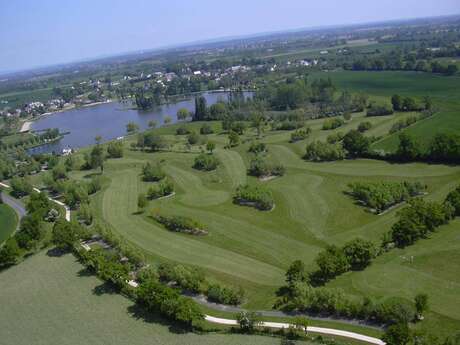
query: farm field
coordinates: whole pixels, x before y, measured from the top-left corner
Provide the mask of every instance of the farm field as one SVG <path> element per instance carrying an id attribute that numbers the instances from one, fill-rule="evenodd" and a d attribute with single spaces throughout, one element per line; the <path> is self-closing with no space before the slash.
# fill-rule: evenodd
<path id="1" fill-rule="evenodd" d="M 370 95 L 386 96 L 389 102 L 392 95 L 396 93 L 405 96 L 412 96 L 420 99 L 424 96 L 430 96 L 439 112 L 433 117 L 415 124 L 405 130 L 416 137 L 425 148 L 430 139 L 437 133 L 441 132 L 454 133 L 460 133 L 459 111 L 460 107 L 460 76 L 447 77 L 429 73 L 417 72 L 387 72 L 333 71 L 327 72 L 313 73 L 312 78 L 321 77 L 329 77 L 341 88 L 356 92 L 363 92 Z M 398 142 L 398 134 L 396 133 L 374 144 L 373 148 L 388 151 L 392 151 L 396 149 Z"/>
<path id="2" fill-rule="evenodd" d="M 16 228 L 17 224 L 17 217 L 15 212 L 12 208 L 5 204 L 0 204 L 0 222 L 1 226 L 0 231 L 0 244 L 4 242 L 13 232 Z"/>
<path id="3" fill-rule="evenodd" d="M 198 151 L 186 152 L 184 148 L 185 136 L 174 136 L 176 125 L 159 129 L 171 145 L 171 151 L 152 153 L 129 149 L 131 138 L 125 144 L 125 156 L 120 159 L 109 159 L 104 166 L 105 187 L 92 201 L 99 219 L 103 219 L 113 230 L 144 251 L 150 262 L 169 261 L 197 266 L 205 270 L 209 280 L 242 287 L 248 292 L 245 307 L 258 310 L 271 309 L 276 299 L 276 291 L 284 282 L 284 273 L 291 262 L 301 258 L 310 270 L 314 269 L 314 257 L 329 244 L 341 245 L 357 237 L 372 240 L 377 244 L 395 221 L 397 208 L 381 216 L 374 215 L 345 195 L 348 183 L 360 181 L 418 181 L 428 186 L 428 199 L 440 201 L 460 182 L 460 167 L 417 163 L 397 164 L 363 159 L 324 163 L 311 163 L 301 159 L 307 142 L 317 139 L 323 140 L 334 131 L 321 131 L 322 119 L 308 122 L 313 131 L 308 140 L 293 144 L 289 143 L 290 131 L 266 132 L 260 141 L 267 144 L 266 160 L 283 164 L 286 168 L 286 175 L 263 183 L 245 173 L 252 155 L 248 153 L 249 141 L 255 139 L 255 132 L 249 130 L 244 137 L 248 142 L 232 149 L 224 149 L 227 139 L 226 135 L 214 134 L 207 137 L 218 145 L 215 154 L 222 163 L 215 172 L 201 172 L 191 168 Z M 373 265 L 362 272 L 345 274 L 328 285 L 341 288 L 350 295 L 372 296 L 378 299 L 397 297 L 410 300 L 419 292 L 429 293 L 432 310 L 421 327 L 429 325 L 441 325 L 440 333 L 459 329 L 460 315 L 455 293 L 459 283 L 449 274 L 458 270 L 458 221 L 455 221 L 430 239 L 421 241 L 415 246 L 382 255 Z M 146 192 L 151 183 L 143 182 L 141 178 L 142 167 L 146 162 L 159 163 L 176 186 L 176 195 L 170 198 L 150 202 L 144 214 L 137 213 L 137 195 Z M 231 197 L 237 186 L 246 182 L 265 185 L 273 191 L 276 208 L 270 212 L 234 205 Z M 163 214 L 187 216 L 205 225 L 210 235 L 197 237 L 167 231 L 150 217 L 152 209 Z M 369 134 L 386 133 L 386 128 L 403 116 L 397 114 L 392 116 L 368 118 L 374 125 Z M 446 263 L 444 273 L 433 271 L 433 260 L 441 256 L 451 257 Z M 364 114 L 359 114 L 337 131 L 346 131 L 357 126 L 363 119 Z M 73 172 L 73 178 L 83 178 L 88 172 Z M 402 257 L 415 256 L 410 266 Z M 189 126 L 197 128 L 201 123 L 194 123 Z M 415 283 L 418 288 L 407 288 Z M 212 123 L 217 130 L 220 124 Z"/>
<path id="4" fill-rule="evenodd" d="M 189 345 L 208 344 L 236 345 L 279 344 L 280 339 L 267 337 L 223 334 L 196 335 L 198 334 L 177 332 L 153 316 L 146 320 L 135 309 L 132 302 L 118 294 L 105 291 L 99 280 L 93 276 L 86 274 L 72 255 L 67 255 L 60 257 L 49 257 L 42 251 L 18 265 L 0 273 L 0 302 L 2 309 L 0 320 L 2 327 L 2 336 L 1 343 L 7 345 L 27 345 L 31 344 L 44 345 L 62 345 L 91 344 L 104 345 L 131 344 L 135 345 L 148 344 L 161 344 L 168 345 L 185 344 Z"/>

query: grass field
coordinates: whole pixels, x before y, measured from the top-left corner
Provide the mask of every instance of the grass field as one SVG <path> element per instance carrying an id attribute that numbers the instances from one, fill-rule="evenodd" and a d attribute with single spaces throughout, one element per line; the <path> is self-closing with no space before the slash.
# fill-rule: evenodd
<path id="1" fill-rule="evenodd" d="M 4 242 L 16 229 L 18 220 L 15 212 L 12 208 L 5 204 L 0 204 L 0 244 Z"/>
<path id="2" fill-rule="evenodd" d="M 429 73 L 417 72 L 368 72 L 346 71 L 335 71 L 326 73 L 314 73 L 311 78 L 320 77 L 330 77 L 340 88 L 344 88 L 356 92 L 363 92 L 369 95 L 387 96 L 389 100 L 392 95 L 396 93 L 405 96 L 412 96 L 420 99 L 424 96 L 430 96 L 439 111 L 435 116 L 412 126 L 405 130 L 409 133 L 417 136 L 421 144 L 425 147 L 431 138 L 437 133 L 441 132 L 456 133 L 460 133 L 460 75 L 448 77 Z M 397 147 L 398 141 L 398 134 L 394 134 L 374 146 L 375 149 L 382 149 L 388 151 L 392 151 Z"/>
<path id="3" fill-rule="evenodd" d="M 49 257 L 42 251 L 18 265 L 0 273 L 0 303 L 1 307 L 0 322 L 2 326 L 0 343 L 6 345 L 73 345 L 80 344 L 109 345 L 126 344 L 139 345 L 150 344 L 173 345 L 179 344 L 196 345 L 218 344 L 223 345 L 235 345 L 280 344 L 280 339 L 267 337 L 220 334 L 199 335 L 190 333 L 180 333 L 163 321 L 152 316 L 148 320 L 134 307 L 132 302 L 116 293 L 105 290 L 98 279 L 85 273 L 71 254 L 60 257 Z"/>
<path id="4" fill-rule="evenodd" d="M 209 136 L 217 145 L 216 155 L 223 161 L 216 171 L 205 173 L 192 169 L 195 153 L 171 152 L 150 153 L 130 150 L 127 140 L 124 158 L 107 160 L 103 171 L 107 182 L 103 191 L 97 194 L 93 201 L 97 214 L 117 232 L 144 251 L 151 262 L 170 261 L 199 266 L 205 270 L 209 279 L 232 285 L 242 285 L 247 292 L 248 300 L 244 307 L 259 309 L 270 309 L 276 300 L 275 291 L 284 283 L 284 272 L 293 260 L 302 259 L 313 270 L 315 256 L 328 244 L 343 244 L 356 237 L 369 239 L 377 243 L 395 221 L 397 209 L 380 216 L 369 213 L 343 193 L 351 181 L 420 181 L 428 186 L 429 199 L 441 201 L 460 181 L 460 167 L 416 163 L 408 164 L 394 164 L 371 160 L 354 160 L 326 163 L 308 163 L 301 159 L 307 141 L 325 138 L 334 131 L 321 131 L 323 119 L 311 121 L 312 135 L 308 140 L 294 144 L 288 143 L 290 132 L 266 132 L 261 140 L 268 145 L 267 159 L 281 163 L 287 168 L 285 176 L 264 183 L 246 175 L 245 171 L 251 158 L 247 143 L 230 150 L 223 148 L 227 137 L 219 134 Z M 329 284 L 353 295 L 368 295 L 381 299 L 395 296 L 412 300 L 417 292 L 429 293 L 432 310 L 420 327 L 441 326 L 435 329 L 443 334 L 460 328 L 460 306 L 455 294 L 459 286 L 452 273 L 458 273 L 458 251 L 460 247 L 456 230 L 460 224 L 456 220 L 433 237 L 405 250 L 396 250 L 379 258 L 371 267 L 362 272 L 347 274 Z M 143 215 L 137 214 L 137 196 L 151 185 L 141 180 L 141 167 L 147 161 L 161 163 L 166 173 L 175 183 L 176 195 L 171 198 L 151 202 Z M 234 205 L 231 198 L 236 185 L 246 182 L 266 184 L 274 192 L 276 208 L 268 213 Z M 153 208 L 163 213 L 185 215 L 202 222 L 209 231 L 209 236 L 199 237 L 169 232 L 152 220 L 148 214 Z M 385 134 L 389 126 L 404 115 L 397 114 L 392 116 L 369 118 L 374 126 L 369 135 Z M 184 137 L 174 136 L 175 126 L 160 129 L 174 148 L 181 147 Z M 339 131 L 355 128 L 363 120 L 364 114 L 358 114 Z M 448 259 L 442 272 L 436 271 L 440 256 Z M 413 264 L 409 265 L 402 257 L 414 256 Z M 89 172 L 74 172 L 73 177 L 81 178 Z M 255 133 L 249 130 L 244 139 L 254 139 Z"/>

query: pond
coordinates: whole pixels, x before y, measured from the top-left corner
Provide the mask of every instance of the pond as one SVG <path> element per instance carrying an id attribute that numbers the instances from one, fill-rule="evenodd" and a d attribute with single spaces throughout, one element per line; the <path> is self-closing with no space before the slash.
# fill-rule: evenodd
<path id="1" fill-rule="evenodd" d="M 92 106 L 79 108 L 57 113 L 44 117 L 34 122 L 31 126 L 31 130 L 37 131 L 49 128 L 57 128 L 62 132 L 71 132 L 59 141 L 30 149 L 29 153 L 33 154 L 44 153 L 60 153 L 65 148 L 79 148 L 94 144 L 96 136 L 101 136 L 103 142 L 115 139 L 118 137 L 126 135 L 126 126 L 128 122 L 133 122 L 139 125 L 140 130 L 144 130 L 148 128 L 148 123 L 152 120 L 156 121 L 158 127 L 163 125 L 165 117 L 169 116 L 173 123 L 177 122 L 176 114 L 179 109 L 184 108 L 194 112 L 194 96 L 190 98 L 173 103 L 165 104 L 154 108 L 148 111 L 142 111 L 134 109 L 130 102 L 126 103 L 114 102 Z M 229 92 L 207 92 L 202 94 L 206 98 L 208 106 L 220 101 L 224 101 L 228 100 Z M 251 92 L 245 92 L 244 97 L 251 97 Z"/>

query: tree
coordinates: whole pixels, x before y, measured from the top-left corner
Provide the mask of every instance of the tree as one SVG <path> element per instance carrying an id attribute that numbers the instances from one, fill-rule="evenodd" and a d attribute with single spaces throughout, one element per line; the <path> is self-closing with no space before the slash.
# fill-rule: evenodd
<path id="1" fill-rule="evenodd" d="M 214 142 L 210 141 L 208 141 L 206 145 L 206 149 L 211 155 L 216 147 L 216 144 Z"/>
<path id="2" fill-rule="evenodd" d="M 236 315 L 236 318 L 241 330 L 244 332 L 251 333 L 255 330 L 255 328 L 261 324 L 260 315 L 254 312 L 252 312 L 242 311 Z"/>
<path id="3" fill-rule="evenodd" d="M 450 76 L 455 75 L 458 71 L 458 67 L 454 64 L 449 64 L 446 69 L 445 75 Z"/>
<path id="4" fill-rule="evenodd" d="M 412 161 L 417 159 L 420 155 L 420 151 L 419 146 L 415 139 L 410 135 L 406 133 L 401 133 L 399 136 L 399 146 L 396 153 L 399 158 L 406 161 Z"/>
<path id="5" fill-rule="evenodd" d="M 169 116 L 165 116 L 163 119 L 163 123 L 166 125 L 170 124 L 172 122 L 172 118 Z"/>
<path id="6" fill-rule="evenodd" d="M 229 142 L 229 144 L 231 147 L 238 146 L 240 142 L 240 139 L 238 133 L 232 130 L 231 130 L 228 136 Z"/>
<path id="7" fill-rule="evenodd" d="M 359 157 L 364 155 L 368 153 L 370 145 L 369 139 L 364 136 L 360 131 L 356 130 L 351 130 L 344 136 L 343 143 L 343 148 L 348 151 L 349 154 L 353 157 Z"/>
<path id="8" fill-rule="evenodd" d="M 330 245 L 323 251 L 319 253 L 315 261 L 319 269 L 316 274 L 320 281 L 324 282 L 334 278 L 339 275 L 349 270 L 350 266 L 347 257 L 342 249 L 334 245 Z"/>
<path id="9" fill-rule="evenodd" d="M 101 145 L 100 144 L 102 141 L 102 137 L 99 135 L 98 134 L 95 138 L 95 141 L 97 145 Z"/>
<path id="10" fill-rule="evenodd" d="M 190 145 L 195 145 L 199 143 L 201 138 L 199 137 L 201 136 L 194 131 L 191 131 L 189 135 L 187 136 L 187 140 Z"/>
<path id="11" fill-rule="evenodd" d="M 147 132 L 142 138 L 143 145 L 150 148 L 153 151 L 157 151 L 162 149 L 166 147 L 166 144 L 163 138 L 159 135 L 157 135 L 152 132 Z"/>
<path id="12" fill-rule="evenodd" d="M 417 315 L 417 319 L 422 320 L 423 320 L 423 315 L 428 309 L 428 295 L 423 293 L 419 293 L 421 294 L 417 294 L 414 299 L 415 303 L 416 311 Z"/>
<path id="13" fill-rule="evenodd" d="M 396 94 L 392 96 L 391 101 L 393 108 L 394 111 L 398 111 L 402 110 L 402 99 L 400 95 Z"/>
<path id="14" fill-rule="evenodd" d="M 366 122 L 361 122 L 358 127 L 358 131 L 362 133 L 372 128 L 372 123 L 368 121 L 364 121 Z"/>
<path id="15" fill-rule="evenodd" d="M 137 132 L 139 130 L 139 126 L 135 123 L 133 122 L 129 122 L 126 126 L 126 130 L 128 134 L 132 134 Z"/>
<path id="16" fill-rule="evenodd" d="M 13 265 L 17 263 L 17 260 L 20 254 L 20 250 L 16 240 L 13 236 L 13 238 L 8 239 L 4 245 L 0 248 L 0 267 L 7 267 Z"/>
<path id="17" fill-rule="evenodd" d="M 148 202 L 145 194 L 141 193 L 140 195 L 139 193 L 137 204 L 139 212 L 143 212 L 145 208 L 146 207 Z"/>
<path id="18" fill-rule="evenodd" d="M 156 128 L 157 124 L 158 123 L 154 120 L 150 120 L 148 123 L 148 127 L 152 129 Z"/>
<path id="19" fill-rule="evenodd" d="M 112 142 L 108 144 L 107 150 L 108 156 L 111 158 L 119 158 L 123 157 L 123 143 L 120 141 L 116 141 L 118 142 Z"/>
<path id="20" fill-rule="evenodd" d="M 193 121 L 201 121 L 206 119 L 208 111 L 206 98 L 204 96 L 200 96 L 195 98 L 195 112 L 193 117 Z"/>
<path id="21" fill-rule="evenodd" d="M 347 258 L 348 262 L 353 270 L 361 270 L 368 266 L 374 257 L 376 252 L 374 244 L 372 242 L 358 238 L 344 245 L 343 252 Z"/>
<path id="22" fill-rule="evenodd" d="M 212 134 L 214 132 L 212 128 L 209 124 L 205 123 L 205 125 L 204 123 L 200 129 L 200 134 L 205 135 Z"/>
<path id="23" fill-rule="evenodd" d="M 285 279 L 287 284 L 291 287 L 297 282 L 305 281 L 307 277 L 307 273 L 306 272 L 304 263 L 300 260 L 295 260 L 289 267 L 285 275 Z"/>
<path id="24" fill-rule="evenodd" d="M 177 111 L 177 119 L 181 121 L 185 120 L 190 116 L 190 112 L 186 108 L 182 108 Z"/>
<path id="25" fill-rule="evenodd" d="M 400 323 L 389 326 L 386 330 L 382 338 L 382 340 L 388 345 L 405 345 L 409 342 L 410 338 L 410 331 L 406 323 Z"/>
<path id="26" fill-rule="evenodd" d="M 101 173 L 103 171 L 104 157 L 105 159 L 102 146 L 98 144 L 98 145 L 94 146 L 90 153 L 89 157 L 87 157 L 87 164 L 90 168 L 94 169 L 99 168 L 101 169 Z"/>
<path id="27" fill-rule="evenodd" d="M 294 318 L 294 322 L 293 323 L 296 330 L 303 331 L 306 336 L 308 333 L 308 326 L 309 322 L 308 318 L 301 316 L 299 316 Z"/>
<path id="28" fill-rule="evenodd" d="M 264 128 L 265 122 L 266 121 L 265 117 L 263 113 L 258 111 L 259 112 L 256 112 L 252 113 L 251 118 L 251 124 L 257 131 L 257 136 L 260 137 L 262 132 Z"/>
<path id="29" fill-rule="evenodd" d="M 80 239 L 81 232 L 79 230 L 79 225 L 74 223 L 68 222 L 64 219 L 60 219 L 53 225 L 52 236 L 52 241 L 55 246 L 60 249 L 66 251 L 72 249 L 76 241 Z"/>

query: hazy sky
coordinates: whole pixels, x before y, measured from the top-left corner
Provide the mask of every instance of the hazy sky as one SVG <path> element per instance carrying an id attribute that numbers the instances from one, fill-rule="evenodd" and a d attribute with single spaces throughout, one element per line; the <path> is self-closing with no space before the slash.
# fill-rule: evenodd
<path id="1" fill-rule="evenodd" d="M 393 19 L 443 15 L 460 13 L 460 0 L 262 0 L 232 0 L 228 1 L 210 0 L 9 0 L 0 0 L 0 71 L 16 70 L 39 66 L 68 62 L 105 55 L 226 36 L 242 35 L 263 32 L 323 25 L 355 23 Z"/>

